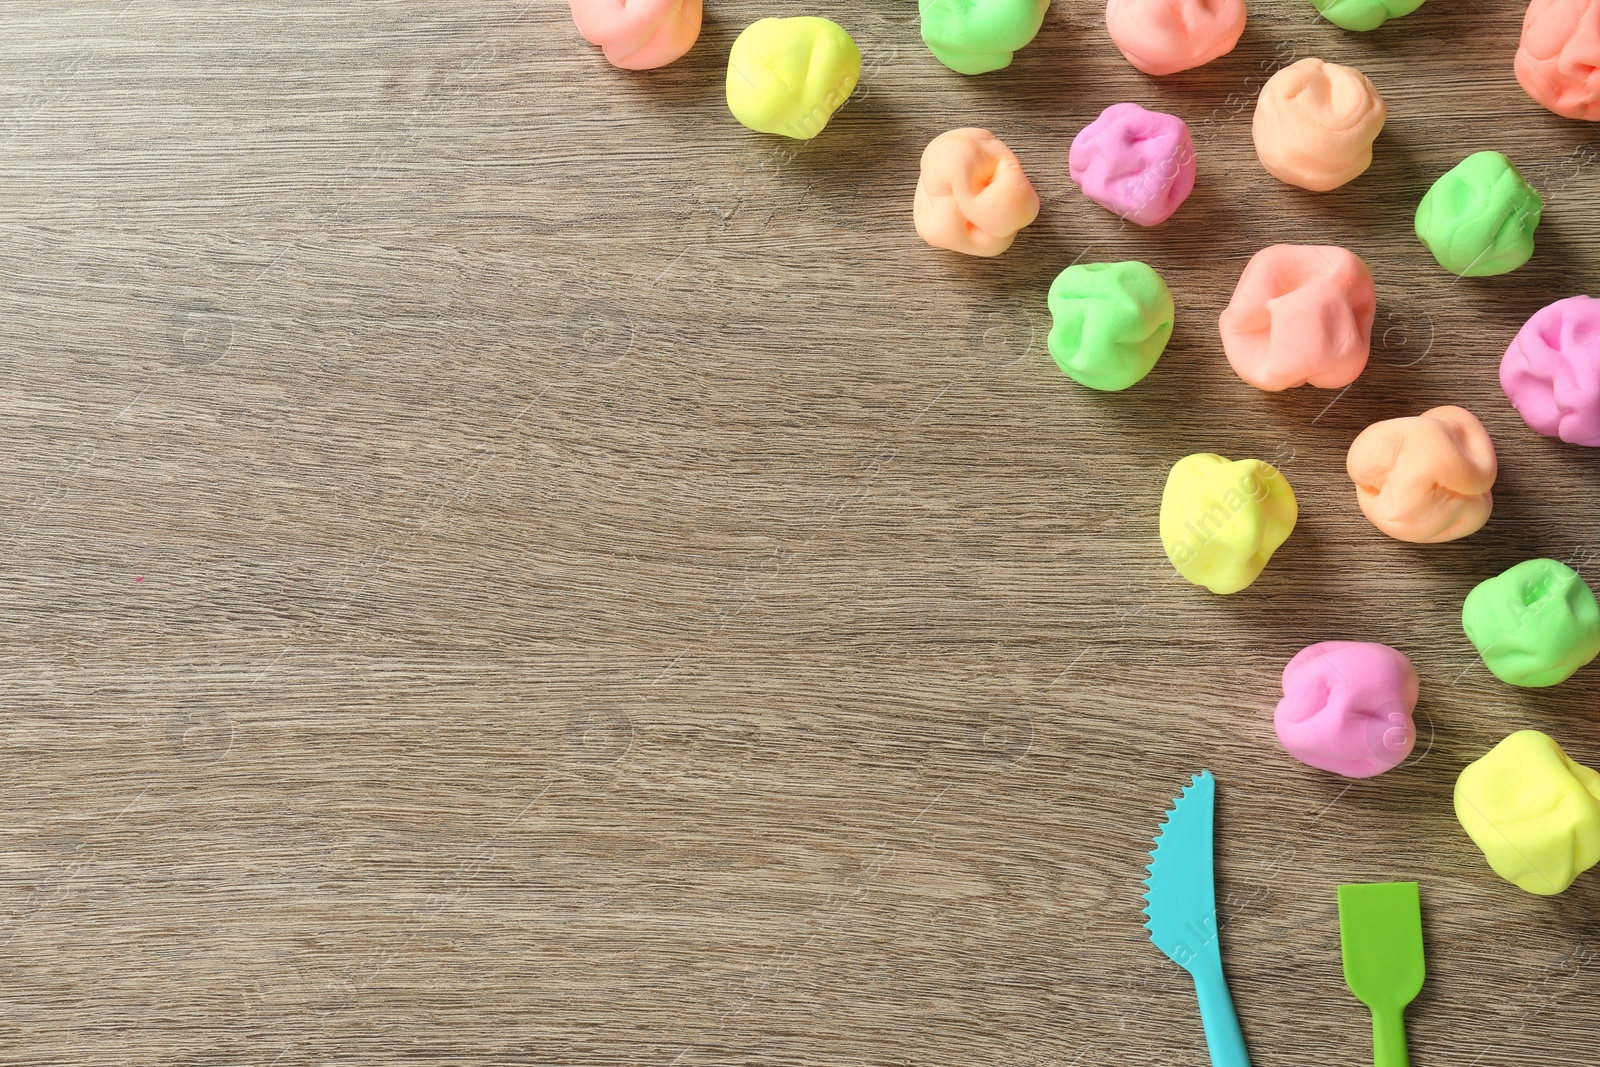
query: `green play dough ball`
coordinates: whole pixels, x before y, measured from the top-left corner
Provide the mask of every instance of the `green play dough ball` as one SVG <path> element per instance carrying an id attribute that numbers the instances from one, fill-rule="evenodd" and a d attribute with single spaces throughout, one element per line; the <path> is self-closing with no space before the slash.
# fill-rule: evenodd
<path id="1" fill-rule="evenodd" d="M 1124 391 L 1145 377 L 1155 366 L 1169 340 L 1174 324 L 1174 303 L 1168 287 L 1156 271 L 1140 261 L 1072 265 L 1059 274 L 1049 289 L 1048 306 L 1054 322 L 1048 336 L 1048 348 L 1060 370 L 1081 384 L 1100 391 Z"/>
<path id="2" fill-rule="evenodd" d="M 1423 198 L 1415 216 L 1415 232 L 1443 267 L 1458 276 L 1498 276 L 1522 266 L 1534 252 L 1534 232 L 1541 218 L 1542 200 L 1503 153 L 1487 151 L 1473 154 L 1438 179 Z"/>
<path id="3" fill-rule="evenodd" d="M 1478 585 L 1466 598 L 1462 614 L 1463 628 L 1491 672 L 1503 681 L 1522 687 L 1544 687 L 1560 683 L 1600 654 L 1600 608 L 1592 591 L 1570 567 L 1549 558 L 1525 561 Z"/>
<path id="4" fill-rule="evenodd" d="M 1344 29 L 1364 32 L 1374 30 L 1389 20 L 1402 17 L 1416 11 L 1425 0 L 1310 0 L 1319 12 L 1332 23 Z"/>
<path id="5" fill-rule="evenodd" d="M 923 40 L 940 62 L 959 73 L 973 75 L 1005 68 L 1012 62 L 1014 52 L 1031 42 L 1039 30 L 1049 6 L 1049 0 L 919 0 Z"/>

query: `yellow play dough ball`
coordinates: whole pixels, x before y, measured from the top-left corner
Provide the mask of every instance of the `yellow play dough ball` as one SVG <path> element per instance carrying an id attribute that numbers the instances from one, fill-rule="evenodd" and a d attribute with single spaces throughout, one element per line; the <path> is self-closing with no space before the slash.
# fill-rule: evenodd
<path id="1" fill-rule="evenodd" d="M 746 128 L 806 141 L 816 136 L 855 89 L 861 72 L 861 52 L 845 29 L 825 18 L 807 17 L 763 18 L 745 29 L 735 41 L 730 56 L 726 84 L 727 104 L 734 115 Z"/>
<path id="2" fill-rule="evenodd" d="M 1296 497 L 1284 476 L 1273 466 L 1257 459 L 1230 461 L 1219 455 L 1204 453 L 1187 456 L 1172 467 L 1163 494 L 1160 515 L 1160 536 L 1166 553 L 1184 579 L 1218 594 L 1230 594 L 1248 587 L 1261 573 L 1274 551 L 1286 541 L 1295 526 L 1298 514 Z"/>
<path id="3" fill-rule="evenodd" d="M 1541 732 L 1526 729 L 1512 734 L 1460 773 L 1453 796 L 1458 820 L 1498 874 L 1529 893 L 1552 896 L 1567 889 L 1579 874 L 1600 862 L 1600 773 L 1572 761 L 1553 738 Z"/>

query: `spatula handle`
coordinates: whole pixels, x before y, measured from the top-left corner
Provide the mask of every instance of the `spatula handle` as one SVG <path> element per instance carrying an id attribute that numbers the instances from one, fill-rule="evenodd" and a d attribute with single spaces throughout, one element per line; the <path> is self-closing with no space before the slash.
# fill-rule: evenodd
<path id="1" fill-rule="evenodd" d="M 1220 958 L 1214 962 L 1200 965 L 1191 972 L 1194 978 L 1202 1020 L 1212 1067 L 1251 1067 L 1234 1006 L 1221 967 Z"/>
<path id="2" fill-rule="evenodd" d="M 1373 1035 L 1375 1067 L 1409 1067 L 1408 1054 L 1403 1016 L 1400 1011 L 1381 1011 L 1373 1011 Z"/>

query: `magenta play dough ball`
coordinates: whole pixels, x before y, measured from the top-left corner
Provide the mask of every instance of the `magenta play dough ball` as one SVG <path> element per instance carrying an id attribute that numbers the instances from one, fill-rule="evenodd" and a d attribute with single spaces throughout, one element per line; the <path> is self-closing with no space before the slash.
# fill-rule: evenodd
<path id="1" fill-rule="evenodd" d="M 1540 433 L 1575 445 L 1600 446 L 1600 300 L 1582 294 L 1554 302 L 1534 314 L 1518 332 L 1501 362 L 1499 375 L 1503 390 L 1529 426 Z"/>
<path id="2" fill-rule="evenodd" d="M 1371 642 L 1327 641 L 1304 648 L 1285 667 L 1282 678 L 1283 697 L 1276 709 L 1275 727 L 1284 748 L 1300 762 L 1347 777 L 1364 778 L 1378 775 L 1403 763 L 1411 753 L 1416 737 L 1413 715 L 1419 692 L 1418 677 L 1407 656 L 1386 645 Z"/>
<path id="3" fill-rule="evenodd" d="M 1137 104 L 1125 102 L 1109 106 L 1074 138 L 1069 153 L 1069 175 L 1091 200 L 1117 215 L 1142 226 L 1154 226 L 1168 219 L 1191 193 L 1196 181 L 1196 157 L 1191 133 L 1185 122 L 1176 116 L 1146 109 Z"/>

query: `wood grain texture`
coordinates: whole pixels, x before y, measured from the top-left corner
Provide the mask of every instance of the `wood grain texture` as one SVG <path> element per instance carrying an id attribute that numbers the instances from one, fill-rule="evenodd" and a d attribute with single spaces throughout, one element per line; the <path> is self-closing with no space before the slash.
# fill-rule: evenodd
<path id="1" fill-rule="evenodd" d="M 1176 787 L 1203 765 L 1220 780 L 1219 890 L 1233 991 L 1257 1067 L 1371 1062 L 1364 1012 L 1341 986 L 1334 885 L 1411 877 L 1423 882 L 1431 979 L 1409 1017 L 1418 1064 L 1592 1064 L 1600 1059 L 1600 875 L 1551 900 L 1524 895 L 1495 878 L 1452 818 L 1449 793 L 1458 770 L 1514 728 L 1540 727 L 1600 766 L 1600 667 L 1550 691 L 1511 691 L 1476 662 L 1457 625 L 1461 597 L 1480 578 L 1540 553 L 1600 574 L 1596 458 L 1529 432 L 1497 389 L 1497 361 L 1515 327 L 1551 299 L 1600 288 L 1600 132 L 1543 112 L 1517 88 L 1510 65 L 1522 13 L 1510 0 L 1439 0 L 1374 35 L 1339 32 L 1299 0 L 1262 0 L 1237 51 L 1203 69 L 1154 82 L 1115 55 L 1093 2 L 1061 3 L 1009 71 L 964 80 L 925 53 L 909 0 L 811 2 L 854 32 L 867 56 L 861 91 L 813 143 L 750 135 L 724 112 L 722 64 L 741 26 L 787 8 L 718 0 L 690 57 L 657 73 L 616 72 L 578 38 L 558 0 L 350 4 L 90 1 L 6 6 L 0 26 L 0 315 L 5 341 L 0 779 L 0 1065 L 727 1064 L 1163 1065 L 1205 1062 L 1187 979 L 1143 939 L 1138 897 L 1148 839 Z M 1247 256 L 1275 241 L 1343 243 L 1373 266 L 1381 299 L 1372 367 L 1347 393 L 1258 394 L 1230 375 L 1214 327 Z M 1269 724 L 1281 665 L 1304 643 L 1332 637 L 1388 641 L 1410 653 L 1423 677 L 1419 755 L 1404 771 L 1352 785 L 1289 761 Z M 1493 521 L 1466 542 L 1417 548 L 1380 537 L 1356 511 L 1342 456 L 1365 424 L 1449 401 L 1481 415 L 1503 460 Z M 1154 536 L 1160 485 L 1172 461 L 1202 449 L 1276 461 L 1300 494 L 1302 525 L 1253 589 L 1211 597 L 1174 577 Z M 1391 111 L 1370 173 L 1325 196 L 1274 183 L 1252 157 L 1247 116 L 1266 75 L 1306 54 L 1357 65 L 1380 85 Z M 1127 258 L 1156 265 L 1177 295 L 1178 329 L 1158 371 L 1127 395 L 1088 395 L 1048 362 L 1044 291 L 1069 262 Z M 922 145 L 957 124 L 992 127 L 1019 153 L 1046 202 L 1040 222 L 997 262 L 934 253 L 914 237 L 908 211 Z M 1435 175 L 1484 147 L 1515 157 L 1548 201 L 1534 261 L 1506 278 L 1459 281 L 1440 270 L 1410 233 L 1411 210 Z M 1123 228 L 1069 185 L 1069 138 L 1106 105 L 1125 98 L 1184 115 L 1197 133 L 1201 184 L 1172 225 Z"/>

